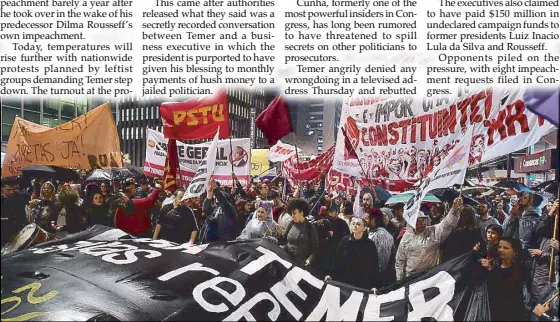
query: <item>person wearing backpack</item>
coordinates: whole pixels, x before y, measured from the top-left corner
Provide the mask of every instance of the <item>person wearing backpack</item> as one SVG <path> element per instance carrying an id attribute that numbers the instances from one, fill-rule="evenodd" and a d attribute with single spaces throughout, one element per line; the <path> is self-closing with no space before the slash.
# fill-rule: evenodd
<path id="1" fill-rule="evenodd" d="M 293 199 L 289 202 L 287 210 L 291 214 L 292 220 L 283 232 L 280 241 L 280 243 L 285 250 L 296 259 L 300 260 L 305 263 L 305 267 L 310 267 L 314 262 L 319 245 L 318 236 L 316 229 L 306 218 L 309 215 L 310 209 L 309 203 L 302 199 L 299 198 Z"/>

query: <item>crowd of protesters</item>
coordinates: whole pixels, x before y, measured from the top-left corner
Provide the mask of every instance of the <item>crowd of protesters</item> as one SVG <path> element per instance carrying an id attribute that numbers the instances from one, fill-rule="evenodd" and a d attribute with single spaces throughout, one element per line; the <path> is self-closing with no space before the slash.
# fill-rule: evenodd
<path id="1" fill-rule="evenodd" d="M 20 179 L 2 179 L 2 246 L 10 243 L 25 225 L 32 223 L 48 233 L 61 237 L 99 225 L 116 227 L 134 236 L 165 239 L 177 243 L 201 244 L 211 242 L 263 238 L 279 245 L 309 269 L 326 280 L 335 280 L 368 289 L 386 286 L 470 252 L 480 264 L 479 276 L 487 278 L 493 320 L 558 320 L 558 297 L 547 302 L 558 290 L 558 261 L 554 265 L 551 283 L 549 278 L 551 254 L 558 258 L 558 240 L 553 239 L 554 224 L 559 208 L 558 201 L 545 203 L 542 195 L 524 192 L 497 194 L 491 199 L 477 192 L 472 196 L 479 202 L 476 207 L 464 204 L 462 197 L 440 203 L 424 203 L 415 227 L 408 225 L 403 217 L 404 203 L 387 205 L 379 198 L 375 189 L 364 188 L 360 195 L 346 195 L 342 192 L 326 191 L 323 179 L 311 187 L 288 188 L 282 180 L 253 181 L 248 187 L 243 187 L 235 177 L 235 187 L 223 187 L 212 179 L 208 189 L 202 196 L 183 200 L 185 189 L 180 187 L 172 193 L 163 190 L 157 180 L 150 182 L 146 179 L 124 181 L 117 186 L 109 182 L 89 183 L 84 187 L 62 182 L 53 182 L 37 179 L 28 187 L 22 187 Z"/>

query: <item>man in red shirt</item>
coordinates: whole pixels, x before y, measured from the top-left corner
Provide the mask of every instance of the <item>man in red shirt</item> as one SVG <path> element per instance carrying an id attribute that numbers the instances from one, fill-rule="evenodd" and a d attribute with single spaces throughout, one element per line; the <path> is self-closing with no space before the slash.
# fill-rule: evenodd
<path id="1" fill-rule="evenodd" d="M 131 235 L 138 237 L 143 237 L 152 238 L 152 227 L 149 212 L 150 208 L 153 207 L 158 198 L 158 195 L 162 188 L 154 189 L 147 198 L 134 199 L 129 196 L 137 191 L 134 182 L 127 182 L 125 186 L 125 193 L 120 193 L 122 200 L 121 205 L 117 210 L 115 214 L 115 227 Z"/>

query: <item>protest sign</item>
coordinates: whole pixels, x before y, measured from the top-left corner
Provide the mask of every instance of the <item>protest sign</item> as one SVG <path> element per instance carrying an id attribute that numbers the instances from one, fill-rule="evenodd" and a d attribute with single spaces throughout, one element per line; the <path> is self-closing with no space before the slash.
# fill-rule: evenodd
<path id="1" fill-rule="evenodd" d="M 263 176 L 272 173 L 274 173 L 275 169 L 271 169 L 270 171 L 265 171 L 270 168 L 269 161 L 267 157 L 268 151 L 267 149 L 252 149 L 251 152 L 251 173 L 250 171 L 251 176 Z"/>
<path id="2" fill-rule="evenodd" d="M 223 139 L 230 137 L 228 101 L 225 91 L 220 91 L 214 95 L 198 99 L 194 98 L 184 102 L 164 103 L 160 105 L 160 112 L 163 123 L 163 132 L 166 138 L 171 138 L 183 140 L 189 140 L 209 138 L 213 137 L 219 127 L 220 129 L 219 137 Z"/>
<path id="3" fill-rule="evenodd" d="M 251 165 L 249 161 L 250 145 L 250 138 L 231 139 L 234 152 L 232 155 L 229 140 L 219 140 L 214 173 L 214 178 L 224 186 L 231 186 L 232 182 L 231 171 L 233 162 L 234 171 L 237 177 L 244 186 L 250 181 Z M 146 154 L 144 166 L 144 171 L 147 176 L 154 177 L 162 177 L 164 173 L 165 163 L 165 159 L 168 145 L 168 141 L 162 133 L 151 129 L 147 129 L 147 141 Z M 198 144 L 185 144 L 177 141 L 177 147 L 180 167 L 181 183 L 184 184 L 191 181 L 209 146 L 210 142 Z"/>
<path id="4" fill-rule="evenodd" d="M 296 154 L 296 149 L 293 145 L 285 144 L 283 143 L 279 140 L 275 145 L 271 147 L 267 156 L 269 161 L 274 162 L 281 162 L 285 161 Z"/>
<path id="5" fill-rule="evenodd" d="M 194 198 L 199 197 L 208 190 L 209 184 L 215 169 L 216 156 L 217 152 L 218 139 L 219 135 L 219 127 L 214 137 L 214 138 L 205 154 L 205 155 L 202 161 L 199 165 L 197 170 L 193 178 L 190 182 L 183 196 L 183 200 L 190 198 Z"/>
<path id="6" fill-rule="evenodd" d="M 441 265 L 374 292 L 334 281 L 326 282 L 304 268 L 302 263 L 293 260 L 287 252 L 266 239 L 253 239 L 245 241 L 221 242 L 193 246 L 148 238 L 130 238 L 120 230 L 102 226 L 95 226 L 89 230 L 31 248 L 2 258 L 2 303 L 7 306 L 2 319 L 22 320 L 26 317 L 44 320 L 63 320 L 70 316 L 78 320 L 110 320 L 130 321 L 134 320 L 183 321 L 262 321 L 266 320 L 283 321 L 305 320 L 310 321 L 373 321 L 384 320 L 411 321 L 430 320 L 443 321 L 490 320 L 487 290 L 475 274 L 479 265 L 470 253 L 460 256 Z M 46 277 L 30 280 L 29 275 Z M 33 297 L 34 291 L 41 295 Z"/>
<path id="7" fill-rule="evenodd" d="M 495 88 L 470 93 L 454 101 L 414 97 L 390 99 L 372 104 L 358 105 L 343 104 L 338 137 L 343 138 L 343 131 L 349 136 L 348 140 L 337 140 L 333 163 L 335 169 L 355 177 L 362 177 L 360 164 L 364 167 L 368 178 L 383 178 L 391 180 L 416 180 L 427 175 L 426 170 L 444 158 L 450 150 L 451 143 L 460 140 L 463 128 L 474 126 L 473 139 L 474 143 L 468 163 L 473 164 L 490 160 L 496 157 L 521 149 L 537 142 L 541 137 L 554 129 L 554 125 L 526 109 L 523 89 L 506 88 L 502 89 Z M 357 155 L 351 154 L 354 149 Z"/>
<path id="8" fill-rule="evenodd" d="M 473 138 L 474 127 L 472 125 L 463 135 L 461 139 L 456 145 L 451 148 L 450 152 L 441 163 L 435 164 L 434 170 L 428 169 L 428 175 L 424 178 L 422 178 L 418 187 L 414 192 L 412 197 L 405 206 L 403 216 L 408 224 L 415 228 L 422 201 L 429 192 L 435 189 L 451 187 L 455 184 L 463 184 L 467 169 L 469 165 L 469 155 Z"/>
<path id="9" fill-rule="evenodd" d="M 108 104 L 104 104 L 68 122 L 53 128 L 44 126 L 16 117 L 11 130 L 6 149 L 6 154 L 2 168 L 2 177 L 18 176 L 19 170 L 30 165 L 50 165 L 70 168 L 95 169 L 118 167 L 123 166 L 119 140 L 115 123 L 112 116 L 111 109 Z M 103 129 L 103 135 L 100 135 L 99 129 Z"/>

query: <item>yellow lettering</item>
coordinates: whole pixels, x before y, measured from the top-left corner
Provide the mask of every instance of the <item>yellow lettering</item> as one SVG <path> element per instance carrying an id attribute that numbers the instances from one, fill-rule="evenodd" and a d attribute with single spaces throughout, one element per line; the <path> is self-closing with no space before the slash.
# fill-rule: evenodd
<path id="1" fill-rule="evenodd" d="M 214 105 L 212 115 L 214 120 L 218 122 L 220 122 L 224 121 L 223 104 L 219 104 L 221 105 Z"/>
<path id="2" fill-rule="evenodd" d="M 203 118 L 203 122 L 202 123 L 206 125 L 207 123 L 208 125 L 208 113 L 212 110 L 212 106 L 207 106 L 200 108 L 199 112 L 200 111 L 202 114 Z"/>
<path id="3" fill-rule="evenodd" d="M 184 111 L 173 111 L 173 117 L 174 125 L 178 125 L 186 118 L 184 117 L 188 114 Z"/>
<path id="4" fill-rule="evenodd" d="M 35 283 L 28 284 L 13 291 L 13 293 L 20 293 L 26 290 L 30 290 L 27 296 L 27 301 L 31 304 L 38 304 L 46 301 L 56 296 L 59 293 L 56 291 L 51 291 L 41 296 L 36 297 L 35 293 L 42 285 L 38 282 L 33 282 Z M 50 312 L 29 312 L 22 315 L 15 317 L 10 318 L 4 317 L 1 318 L 1 321 L 26 321 L 41 316 L 48 314 Z M 8 298 L 0 300 L 2 305 L 12 302 L 17 302 L 11 307 L 5 311 L 1 312 L 2 316 L 10 312 L 16 308 L 21 304 L 21 297 L 13 296 Z"/>
<path id="5" fill-rule="evenodd" d="M 189 126 L 194 125 L 198 125 L 198 119 L 195 115 L 195 113 L 198 111 L 196 110 L 190 110 L 186 112 L 189 118 L 186 124 Z"/>
<path id="6" fill-rule="evenodd" d="M 29 303 L 34 304 L 38 304 L 48 300 L 58 295 L 58 291 L 51 291 L 42 296 L 35 297 L 35 292 L 41 287 L 41 283 L 35 282 L 30 284 L 29 284 L 19 288 L 13 291 L 13 293 L 19 293 L 29 289 L 30 290 L 27 296 L 27 299 Z"/>
<path id="7" fill-rule="evenodd" d="M 9 309 L 0 313 L 3 315 L 11 311 L 17 307 L 21 304 L 21 300 L 20 298 L 16 296 L 11 296 L 13 297 L 6 298 L 1 300 L 1 305 L 12 302 L 18 302 Z M 2 321 L 4 321 L 4 318 L 2 318 Z"/>

